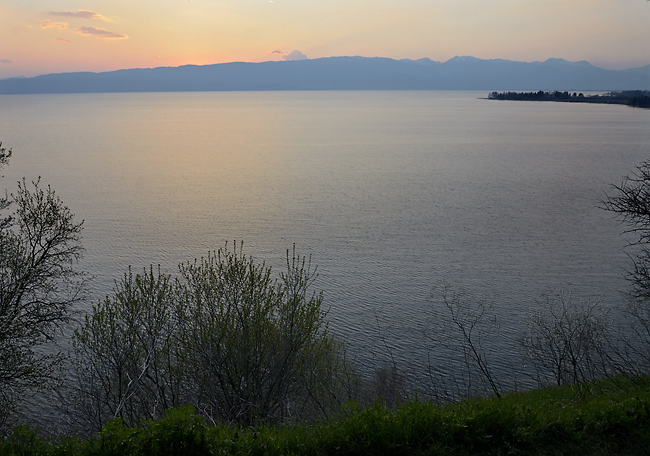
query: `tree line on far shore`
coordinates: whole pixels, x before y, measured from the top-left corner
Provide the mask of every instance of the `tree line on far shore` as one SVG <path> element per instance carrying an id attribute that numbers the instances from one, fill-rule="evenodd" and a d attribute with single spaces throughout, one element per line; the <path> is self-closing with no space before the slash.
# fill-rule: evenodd
<path id="1" fill-rule="evenodd" d="M 534 92 L 490 92 L 487 99 L 496 100 L 539 101 L 573 102 L 588 103 L 613 104 L 620 104 L 635 107 L 650 108 L 650 91 L 644 90 L 636 90 L 613 92 L 602 94 L 597 94 L 585 95 L 582 93 L 563 91 L 541 91 Z"/>

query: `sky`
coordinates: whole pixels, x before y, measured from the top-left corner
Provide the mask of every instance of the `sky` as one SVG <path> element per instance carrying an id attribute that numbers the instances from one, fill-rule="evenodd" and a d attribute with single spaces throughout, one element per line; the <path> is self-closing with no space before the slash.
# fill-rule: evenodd
<path id="1" fill-rule="evenodd" d="M 558 58 L 574 61 L 585 60 L 601 68 L 622 69 L 650 65 L 650 1 L 644 0 L 159 0 L 0 0 L 0 78 L 78 71 L 100 72 L 128 68 L 144 68 L 193 64 L 201 65 L 237 61 L 254 62 L 351 55 L 445 61 L 455 56 L 468 55 L 484 59 L 504 59 L 530 62 Z"/>

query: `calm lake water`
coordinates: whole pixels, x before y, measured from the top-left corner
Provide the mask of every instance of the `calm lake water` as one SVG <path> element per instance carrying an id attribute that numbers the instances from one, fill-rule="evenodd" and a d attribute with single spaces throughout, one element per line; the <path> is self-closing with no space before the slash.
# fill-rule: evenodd
<path id="1" fill-rule="evenodd" d="M 49 183 L 79 218 L 85 220 L 83 268 L 96 276 L 92 289 L 93 300 L 103 297 L 131 264 L 136 270 L 154 263 L 173 273 L 178 263 L 193 259 L 234 240 L 243 240 L 245 252 L 279 269 L 293 243 L 301 254 L 311 255 L 320 273 L 316 286 L 324 292 L 332 330 L 346 339 L 363 363 L 387 359 L 387 346 L 395 357 L 417 365 L 426 358 L 421 335 L 439 299 L 431 288 L 446 282 L 478 296 L 493 296 L 500 323 L 501 355 L 512 359 L 522 320 L 542 294 L 562 289 L 580 298 L 600 298 L 615 308 L 623 304 L 623 269 L 629 264 L 621 225 L 598 206 L 609 188 L 650 155 L 650 110 L 605 105 L 488 101 L 484 92 L 268 92 L 101 94 L 0 96 L 0 140 L 15 152 L 2 184 L 10 190 L 21 176 Z"/>

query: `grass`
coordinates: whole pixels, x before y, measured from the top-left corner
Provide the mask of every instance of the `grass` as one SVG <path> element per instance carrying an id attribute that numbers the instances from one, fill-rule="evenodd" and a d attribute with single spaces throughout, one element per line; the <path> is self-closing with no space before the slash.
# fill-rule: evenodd
<path id="1" fill-rule="evenodd" d="M 209 426 L 190 406 L 172 410 L 162 419 L 155 422 L 143 422 L 138 428 L 127 428 L 118 420 L 108 423 L 97 436 L 87 439 L 72 437 L 51 441 L 30 428 L 19 428 L 0 443 L 0 455 L 318 455 L 643 455 L 650 454 L 650 377 L 626 377 L 622 376 L 585 385 L 551 388 L 506 394 L 500 399 L 489 397 L 441 406 L 414 399 L 391 411 L 377 402 L 369 408 L 349 403 L 336 419 L 320 422 L 309 422 L 251 428 L 239 428 L 227 425 Z"/>

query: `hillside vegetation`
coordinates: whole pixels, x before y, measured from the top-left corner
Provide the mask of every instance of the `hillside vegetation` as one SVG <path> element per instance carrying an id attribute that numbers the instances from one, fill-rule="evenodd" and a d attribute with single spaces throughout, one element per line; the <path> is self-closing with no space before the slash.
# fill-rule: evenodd
<path id="1" fill-rule="evenodd" d="M 365 409 L 353 402 L 342 407 L 338 416 L 324 421 L 308 423 L 287 421 L 282 424 L 252 427 L 221 424 L 209 425 L 189 406 L 171 410 L 159 421 L 143 421 L 138 427 L 126 427 L 120 419 L 107 423 L 99 434 L 89 438 L 73 437 L 52 441 L 25 427 L 19 428 L 0 444 L 0 455 L 40 454 L 45 455 L 336 455 L 499 455 L 503 454 L 550 455 L 650 455 L 650 377 L 620 377 L 577 386 L 566 386 L 506 394 L 500 399 L 493 397 L 479 398 L 442 406 L 413 399 L 394 409 L 388 409 L 378 401 Z"/>

